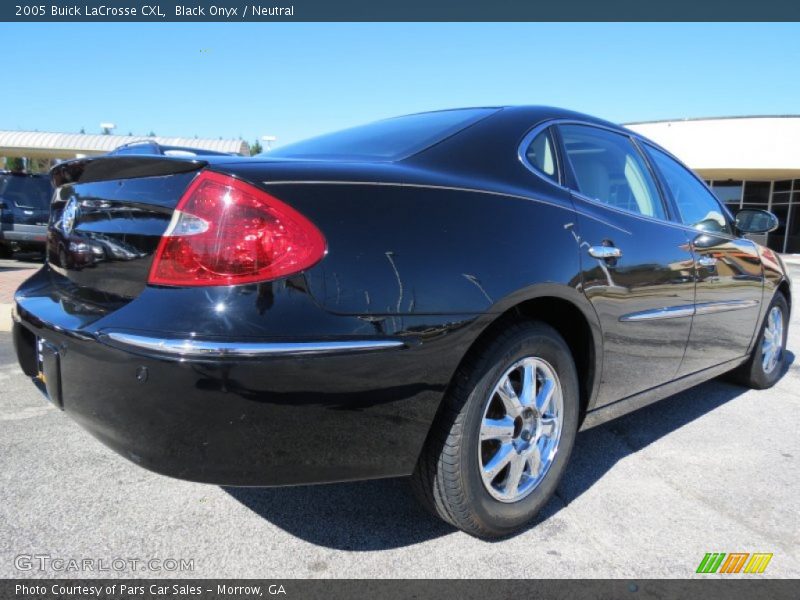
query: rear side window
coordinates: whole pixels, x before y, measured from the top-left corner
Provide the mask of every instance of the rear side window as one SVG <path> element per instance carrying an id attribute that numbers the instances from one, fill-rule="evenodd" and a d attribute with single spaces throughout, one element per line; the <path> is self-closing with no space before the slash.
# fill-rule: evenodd
<path id="1" fill-rule="evenodd" d="M 12 175 L 0 178 L 0 196 L 7 202 L 13 202 L 18 208 L 33 209 L 49 209 L 52 192 L 52 188 L 49 179 L 45 177 L 36 177 Z"/>
<path id="2" fill-rule="evenodd" d="M 596 127 L 580 125 L 562 125 L 560 129 L 566 153 L 577 181 L 578 191 L 595 200 L 629 212 L 662 219 L 666 218 L 664 207 L 655 182 L 642 156 L 627 136 Z"/>
<path id="3" fill-rule="evenodd" d="M 644 143 L 645 150 L 659 172 L 671 196 L 677 207 L 682 223 L 701 230 L 716 233 L 732 233 L 731 228 L 717 199 L 692 173 L 668 155 Z"/>
<path id="4" fill-rule="evenodd" d="M 549 128 L 536 135 L 530 143 L 525 151 L 525 159 L 530 167 L 539 173 L 558 183 L 559 178 L 557 160 L 554 145 Z"/>
<path id="5" fill-rule="evenodd" d="M 309 139 L 272 150 L 263 156 L 284 158 L 373 160 L 393 161 L 408 157 L 460 131 L 497 111 L 493 108 L 479 108 L 442 111 L 417 114 L 387 119 Z"/>

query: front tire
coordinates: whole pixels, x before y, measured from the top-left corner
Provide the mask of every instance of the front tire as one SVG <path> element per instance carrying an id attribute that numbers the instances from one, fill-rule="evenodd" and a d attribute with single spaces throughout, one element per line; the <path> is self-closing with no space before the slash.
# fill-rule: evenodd
<path id="1" fill-rule="evenodd" d="M 471 352 L 458 371 L 434 423 L 412 479 L 416 494 L 429 510 L 451 524 L 475 536 L 488 538 L 508 535 L 528 523 L 551 498 L 567 464 L 576 436 L 580 406 L 577 373 L 569 347 L 553 328 L 542 322 L 515 323 Z"/>
<path id="2" fill-rule="evenodd" d="M 755 389 L 766 389 L 771 387 L 778 381 L 782 374 L 785 361 L 785 351 L 788 332 L 789 312 L 788 304 L 783 294 L 778 292 L 774 297 L 770 305 L 750 357 L 745 363 L 733 372 L 734 380 L 742 385 Z"/>

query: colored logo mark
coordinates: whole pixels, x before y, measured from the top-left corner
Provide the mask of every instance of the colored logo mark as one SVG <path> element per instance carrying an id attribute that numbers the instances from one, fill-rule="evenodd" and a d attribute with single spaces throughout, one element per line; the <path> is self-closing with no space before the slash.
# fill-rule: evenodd
<path id="1" fill-rule="evenodd" d="M 766 569 L 773 556 L 773 553 L 706 553 L 696 570 L 697 573 L 710 574 L 716 573 L 725 574 L 748 573 L 748 574 L 763 573 Z"/>

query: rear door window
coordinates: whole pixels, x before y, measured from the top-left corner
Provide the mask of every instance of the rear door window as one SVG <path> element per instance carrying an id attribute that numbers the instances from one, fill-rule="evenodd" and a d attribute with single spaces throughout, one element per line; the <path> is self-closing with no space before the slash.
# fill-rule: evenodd
<path id="1" fill-rule="evenodd" d="M 576 179 L 577 191 L 593 200 L 633 213 L 666 220 L 666 211 L 655 181 L 644 159 L 629 137 L 604 129 L 587 125 L 566 124 L 559 126 L 566 155 Z"/>

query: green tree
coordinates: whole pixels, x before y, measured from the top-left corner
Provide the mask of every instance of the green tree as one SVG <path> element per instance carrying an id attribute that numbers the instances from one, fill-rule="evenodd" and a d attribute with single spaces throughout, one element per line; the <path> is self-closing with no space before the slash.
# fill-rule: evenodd
<path id="1" fill-rule="evenodd" d="M 262 153 L 263 152 L 263 148 L 258 139 L 250 146 L 250 154 L 251 156 Z"/>
<path id="2" fill-rule="evenodd" d="M 23 157 L 6 157 L 6 168 L 10 171 L 25 171 L 25 163 Z"/>

